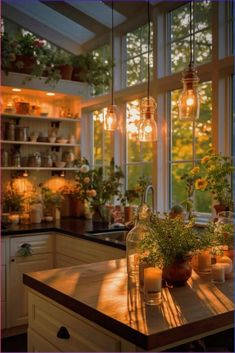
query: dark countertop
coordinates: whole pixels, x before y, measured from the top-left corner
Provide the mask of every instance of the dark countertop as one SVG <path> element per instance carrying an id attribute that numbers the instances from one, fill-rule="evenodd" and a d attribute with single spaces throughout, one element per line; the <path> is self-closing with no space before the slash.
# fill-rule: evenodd
<path id="1" fill-rule="evenodd" d="M 229 279 L 224 283 L 216 285 L 212 283 L 210 275 L 199 276 L 195 271 L 185 287 L 163 288 L 162 295 L 163 299 L 161 305 L 157 306 L 144 305 L 142 294 L 134 287 L 128 286 L 125 259 L 121 259 L 91 264 L 24 274 L 23 279 L 24 284 L 78 314 L 146 350 L 154 349 L 158 351 L 166 346 L 173 347 L 200 337 L 204 337 L 214 333 L 226 330 L 234 326 L 233 278 Z"/>
<path id="2" fill-rule="evenodd" d="M 29 225 L 18 224 L 8 225 L 6 229 L 1 229 L 1 236 L 12 236 L 26 234 L 30 234 L 46 232 L 59 232 L 65 234 L 100 243 L 125 250 L 125 241 L 121 240 L 112 240 L 98 237 L 94 234 L 99 233 L 108 233 L 110 232 L 115 233 L 121 230 L 127 231 L 124 227 L 120 228 L 110 229 L 101 225 L 95 224 L 95 227 L 91 220 L 80 219 L 76 218 L 65 218 L 58 221 L 52 222 L 46 222 L 38 224 L 27 224 Z"/>

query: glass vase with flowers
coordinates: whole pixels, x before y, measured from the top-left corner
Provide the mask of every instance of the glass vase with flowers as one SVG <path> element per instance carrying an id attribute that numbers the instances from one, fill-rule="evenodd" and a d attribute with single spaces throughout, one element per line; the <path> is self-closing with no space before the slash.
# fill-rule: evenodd
<path id="1" fill-rule="evenodd" d="M 105 205 L 115 196 L 121 197 L 121 185 L 122 187 L 121 179 L 123 178 L 123 174 L 121 168 L 115 165 L 113 158 L 110 162 L 109 166 L 105 168 L 105 172 L 102 167 L 90 169 L 89 162 L 83 157 L 78 164 L 78 171 L 76 172 L 77 190 L 77 197 L 81 200 L 87 201 L 89 204 L 93 213 L 93 221 L 100 223 L 107 223 L 107 215 L 108 211 Z"/>

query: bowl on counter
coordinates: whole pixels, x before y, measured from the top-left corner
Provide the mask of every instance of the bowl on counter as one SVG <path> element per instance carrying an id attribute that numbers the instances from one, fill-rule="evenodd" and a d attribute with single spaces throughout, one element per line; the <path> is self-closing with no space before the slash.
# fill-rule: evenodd
<path id="1" fill-rule="evenodd" d="M 58 168 L 64 168 L 66 164 L 66 162 L 61 161 L 59 162 L 55 162 L 55 166 Z"/>

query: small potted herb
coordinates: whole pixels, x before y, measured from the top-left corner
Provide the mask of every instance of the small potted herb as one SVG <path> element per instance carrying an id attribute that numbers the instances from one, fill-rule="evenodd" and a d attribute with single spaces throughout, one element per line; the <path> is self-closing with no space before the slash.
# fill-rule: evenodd
<path id="1" fill-rule="evenodd" d="M 209 234 L 205 235 L 199 233 L 194 227 L 194 224 L 191 220 L 187 225 L 181 217 L 172 218 L 166 213 L 163 218 L 158 214 L 154 214 L 151 219 L 150 225 L 152 230 L 149 236 L 143 239 L 141 245 L 142 250 L 145 255 L 143 259 L 146 263 L 154 264 L 163 269 L 163 277 L 168 284 L 178 286 L 186 284 L 192 273 L 192 256 L 197 250 L 206 249 L 211 245 L 211 238 Z"/>

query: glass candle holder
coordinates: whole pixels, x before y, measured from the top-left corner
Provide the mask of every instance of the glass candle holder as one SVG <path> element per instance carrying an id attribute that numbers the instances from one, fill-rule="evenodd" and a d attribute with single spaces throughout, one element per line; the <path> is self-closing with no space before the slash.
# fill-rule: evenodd
<path id="1" fill-rule="evenodd" d="M 212 277 L 211 279 L 213 283 L 221 283 L 225 282 L 225 267 L 223 265 L 225 264 L 218 263 L 211 265 L 211 273 Z"/>
<path id="2" fill-rule="evenodd" d="M 161 303 L 162 297 L 161 293 L 162 287 L 162 270 L 158 268 L 154 267 L 149 267 L 144 269 L 144 300 L 147 305 L 158 305 Z"/>

